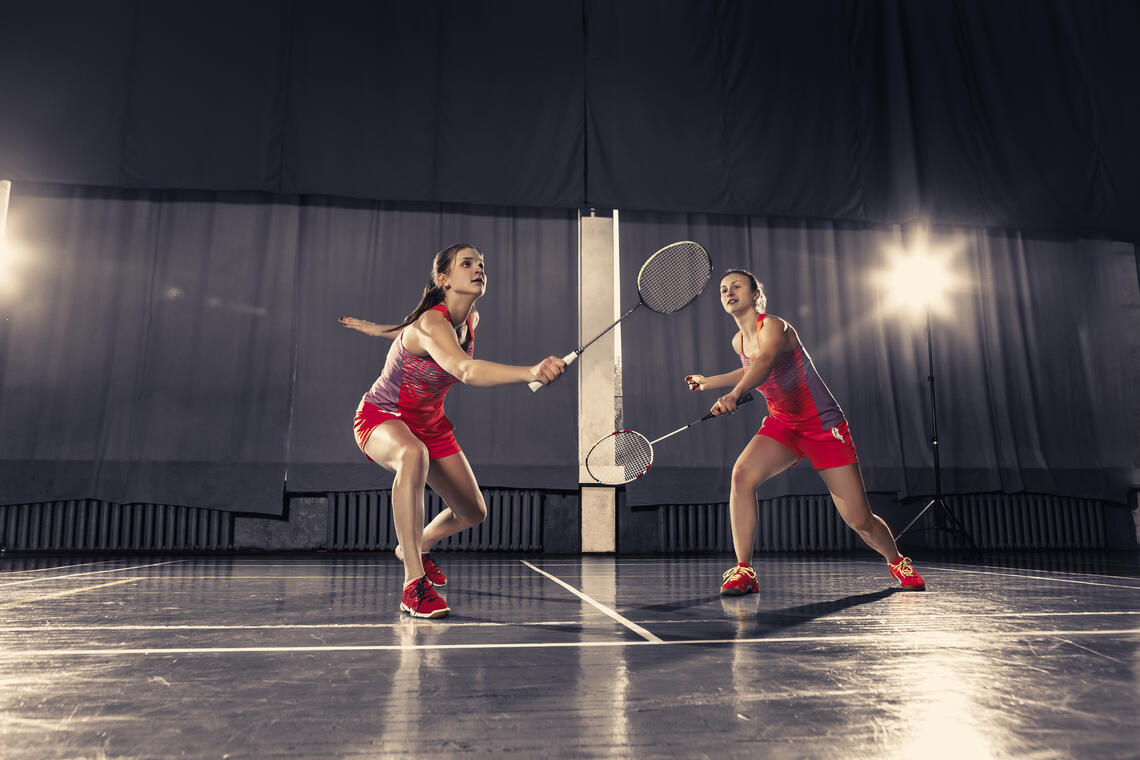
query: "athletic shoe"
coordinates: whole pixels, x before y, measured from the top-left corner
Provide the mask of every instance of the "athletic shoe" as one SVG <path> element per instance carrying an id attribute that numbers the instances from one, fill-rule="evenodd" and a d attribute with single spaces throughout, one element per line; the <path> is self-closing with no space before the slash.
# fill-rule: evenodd
<path id="1" fill-rule="evenodd" d="M 752 567 L 745 563 L 740 563 L 723 574 L 724 582 L 720 589 L 721 595 L 732 596 L 738 596 L 750 593 L 757 593 L 759 589 L 755 571 Z"/>
<path id="2" fill-rule="evenodd" d="M 891 573 L 901 584 L 904 589 L 922 591 L 925 587 L 925 583 L 923 579 L 914 569 L 908 557 L 901 557 L 893 563 L 888 562 L 888 566 Z"/>
<path id="3" fill-rule="evenodd" d="M 422 563 L 426 576 L 435 587 L 442 587 L 447 585 L 447 579 L 437 563 L 434 560 L 428 552 L 421 555 Z"/>
<path id="4" fill-rule="evenodd" d="M 434 587 L 425 575 L 408 584 L 404 589 L 401 604 L 401 611 L 405 612 L 414 617 L 437 618 L 447 615 L 450 610 L 445 601 L 435 592 Z"/>

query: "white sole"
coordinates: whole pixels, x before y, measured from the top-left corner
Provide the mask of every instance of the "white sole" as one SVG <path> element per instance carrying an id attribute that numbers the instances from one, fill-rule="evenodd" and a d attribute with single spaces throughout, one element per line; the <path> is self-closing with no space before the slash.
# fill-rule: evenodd
<path id="1" fill-rule="evenodd" d="M 448 615 L 450 611 L 449 607 L 442 608 L 429 613 L 421 613 L 413 610 L 405 604 L 401 603 L 401 611 L 415 617 L 427 618 L 432 619 L 442 617 Z"/>

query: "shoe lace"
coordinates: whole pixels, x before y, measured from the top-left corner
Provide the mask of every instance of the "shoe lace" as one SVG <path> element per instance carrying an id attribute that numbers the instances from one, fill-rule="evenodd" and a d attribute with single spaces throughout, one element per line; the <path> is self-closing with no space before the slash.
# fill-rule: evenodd
<path id="1" fill-rule="evenodd" d="M 914 575 L 914 571 L 909 558 L 905 557 L 901 557 L 892 566 L 900 575 L 908 577 Z"/>
<path id="2" fill-rule="evenodd" d="M 417 607 L 425 601 L 435 595 L 434 588 L 425 575 L 414 581 L 410 591 L 412 600 Z"/>
<path id="3" fill-rule="evenodd" d="M 739 565 L 731 568 L 723 573 L 722 577 L 726 582 L 730 580 L 736 580 L 742 575 L 755 580 L 756 575 L 755 570 L 750 567 L 744 567 Z"/>

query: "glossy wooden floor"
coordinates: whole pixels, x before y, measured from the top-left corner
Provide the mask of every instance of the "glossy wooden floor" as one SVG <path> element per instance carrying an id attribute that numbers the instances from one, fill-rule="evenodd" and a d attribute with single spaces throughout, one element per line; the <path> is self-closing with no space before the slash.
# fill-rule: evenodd
<path id="1" fill-rule="evenodd" d="M 929 584 L 926 593 L 897 591 L 882 562 L 865 555 L 764 557 L 757 561 L 761 594 L 724 600 L 716 592 L 729 557 L 550 559 L 442 553 L 451 618 L 416 622 L 397 613 L 401 566 L 380 555 L 172 557 L 11 557 L 0 559 L 0 758 L 368 758 L 401 756 L 873 758 L 1140 758 L 1140 579 L 1135 556 L 988 557 L 974 564 L 915 559 Z"/>

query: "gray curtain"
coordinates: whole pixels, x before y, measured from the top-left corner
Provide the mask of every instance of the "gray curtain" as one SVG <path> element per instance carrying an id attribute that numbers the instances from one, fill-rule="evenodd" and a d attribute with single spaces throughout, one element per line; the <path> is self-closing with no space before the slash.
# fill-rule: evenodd
<path id="1" fill-rule="evenodd" d="M 327 201 L 252 194 L 105 190 L 16 184 L 12 193 L 7 236 L 19 254 L 7 295 L 0 295 L 0 504 L 89 498 L 120 503 L 143 502 L 280 514 L 284 491 L 374 489 L 388 482 L 378 466 L 367 463 L 353 442 L 350 419 L 360 396 L 380 371 L 388 343 L 340 328 L 335 319 L 346 312 L 383 322 L 397 322 L 417 302 L 434 251 L 460 239 L 472 242 L 486 252 L 491 280 L 477 341 L 477 356 L 515 363 L 532 362 L 573 342 L 576 213 L 358 203 L 339 206 Z M 455 388 L 447 403 L 459 437 L 486 485 L 574 487 L 575 418 L 573 388 L 569 383 L 532 395 L 522 385 L 494 390 Z"/>
<path id="2" fill-rule="evenodd" d="M 1139 240 L 1140 102 L 1134 95 L 1140 63 L 1140 4 L 1123 0 L 1005 0 L 998 2 L 814 0 L 791 2 L 680 0 L 446 0 L 413 3 L 376 0 L 106 0 L 5 3 L 0 32 L 0 176 L 16 180 L 131 187 L 193 188 L 540 207 L 645 209 L 901 223 L 921 215 L 940 223 L 1057 231 Z"/>
<path id="3" fill-rule="evenodd" d="M 1132 360 L 1127 351 L 1127 296 L 1135 298 L 1136 277 L 1132 246 L 1098 241 L 1026 238 L 1012 231 L 939 227 L 930 232 L 931 248 L 953 250 L 954 271 L 968 286 L 948 295 L 946 312 L 932 318 L 942 467 L 945 492 L 1031 491 L 1124 501 L 1140 443 L 1132 425 L 1137 413 Z M 641 315 L 623 326 L 625 426 L 661 434 L 708 411 L 716 392 L 690 393 L 681 378 L 689 372 L 718 373 L 740 366 L 729 341 L 736 327 L 720 307 L 716 286 L 725 267 L 750 268 L 767 287 L 769 312 L 792 321 L 850 422 L 869 489 L 911 496 L 933 492 L 926 323 L 890 312 L 871 274 L 884 267 L 887 250 L 909 241 L 900 227 L 739 217 L 626 212 L 621 215 L 622 278 L 628 298 L 634 294 L 637 269 L 648 254 L 672 240 L 693 239 L 707 246 L 714 261 L 714 280 L 694 305 L 673 316 Z M 652 474 L 628 487 L 630 504 L 725 501 L 731 464 L 765 416 L 762 400 L 730 418 L 712 421 L 659 446 Z M 805 461 L 761 489 L 764 496 L 823 491 L 822 483 Z"/>

